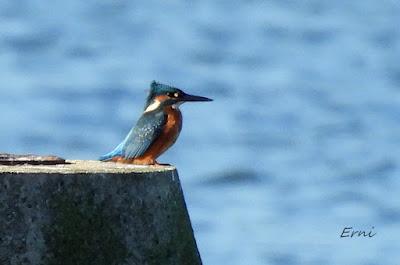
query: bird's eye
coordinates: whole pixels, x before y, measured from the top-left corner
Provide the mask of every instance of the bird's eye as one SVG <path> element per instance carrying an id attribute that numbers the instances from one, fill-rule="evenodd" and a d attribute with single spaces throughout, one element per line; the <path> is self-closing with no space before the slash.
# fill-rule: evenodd
<path id="1" fill-rule="evenodd" d="M 166 94 L 168 95 L 168 97 L 174 98 L 178 98 L 179 97 L 179 93 L 177 92 L 174 93 L 170 92 Z"/>

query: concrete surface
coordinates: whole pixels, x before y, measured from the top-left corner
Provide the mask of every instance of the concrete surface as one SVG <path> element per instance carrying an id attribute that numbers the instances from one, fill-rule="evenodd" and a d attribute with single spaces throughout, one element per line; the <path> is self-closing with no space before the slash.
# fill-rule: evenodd
<path id="1" fill-rule="evenodd" d="M 131 166 L 93 161 L 68 161 L 68 165 L 44 166 L 23 165 L 13 166 L 0 166 L 0 264 L 9 265 L 133 265 L 200 265 L 201 261 L 197 248 L 176 169 L 172 166 L 162 167 Z"/>

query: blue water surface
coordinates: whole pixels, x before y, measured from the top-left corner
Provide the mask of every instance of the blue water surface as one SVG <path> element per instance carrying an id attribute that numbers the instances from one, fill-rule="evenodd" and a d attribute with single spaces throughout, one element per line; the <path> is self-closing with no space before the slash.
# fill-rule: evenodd
<path id="1" fill-rule="evenodd" d="M 382 0 L 294 1 L 290 0 L 252 1 L 205 0 L 201 1 L 129 1 L 125 0 L 81 1 L 10 0 L 0 2 L 0 152 L 55 154 L 71 159 L 94 159 L 109 151 L 121 141 L 141 113 L 149 84 L 153 80 L 175 85 L 188 92 L 214 98 L 212 103 L 182 105 L 184 128 L 176 145 L 159 160 L 178 166 L 203 263 L 209 265 L 346 265 L 399 265 L 400 258 L 400 2 L 396 0 Z M 378 234 L 372 238 L 339 238 L 344 227 L 374 231 Z"/>

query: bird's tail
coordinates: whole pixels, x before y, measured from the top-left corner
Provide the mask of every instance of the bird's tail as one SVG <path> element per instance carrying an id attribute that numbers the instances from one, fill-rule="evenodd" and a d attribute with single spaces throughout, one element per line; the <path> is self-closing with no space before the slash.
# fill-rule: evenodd
<path id="1" fill-rule="evenodd" d="M 99 158 L 100 161 L 108 161 L 113 160 L 111 159 L 118 156 L 122 156 L 122 151 L 123 143 L 122 143 L 116 147 L 113 151 L 104 155 Z"/>
<path id="2" fill-rule="evenodd" d="M 98 160 L 103 161 L 108 161 L 113 160 L 111 159 L 115 156 L 111 153 L 113 152 L 100 156 Z"/>

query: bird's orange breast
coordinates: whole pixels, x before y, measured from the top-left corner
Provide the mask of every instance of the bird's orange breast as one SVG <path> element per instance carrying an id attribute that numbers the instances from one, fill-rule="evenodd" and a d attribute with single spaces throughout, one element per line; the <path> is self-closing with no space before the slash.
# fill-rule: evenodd
<path id="1" fill-rule="evenodd" d="M 180 133 L 182 126 L 182 117 L 181 112 L 177 109 L 173 108 L 170 106 L 165 109 L 167 116 L 167 121 L 160 136 L 154 141 L 146 152 L 140 157 L 134 159 L 134 162 L 141 163 L 141 162 L 153 164 L 156 158 L 166 151 L 170 147 L 174 144 L 178 137 Z"/>

